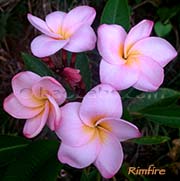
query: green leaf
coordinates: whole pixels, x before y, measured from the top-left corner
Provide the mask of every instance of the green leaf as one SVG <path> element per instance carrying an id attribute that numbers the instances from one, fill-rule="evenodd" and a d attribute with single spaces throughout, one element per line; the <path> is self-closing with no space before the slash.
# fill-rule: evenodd
<path id="1" fill-rule="evenodd" d="M 62 170 L 63 165 L 59 162 L 57 158 L 57 154 L 54 155 L 48 159 L 44 165 L 38 170 L 37 171 L 34 175 L 33 179 L 31 180 L 36 181 L 55 181 L 57 180 L 57 176 L 60 172 L 61 168 Z"/>
<path id="2" fill-rule="evenodd" d="M 89 91 L 91 88 L 92 81 L 91 74 L 89 66 L 89 62 L 88 58 L 85 53 L 79 53 L 81 54 L 77 54 L 75 66 L 75 68 L 80 70 L 80 73 L 82 77 L 83 81 L 84 82 L 86 87 L 86 91 Z"/>
<path id="3" fill-rule="evenodd" d="M 130 12 L 127 0 L 108 0 L 104 8 L 101 18 L 101 24 L 118 24 L 122 26 L 128 31 L 130 26 Z"/>
<path id="4" fill-rule="evenodd" d="M 122 119 L 130 121 L 134 120 L 133 119 L 132 115 L 130 114 L 126 107 L 126 106 L 123 105 L 123 112 Z"/>
<path id="5" fill-rule="evenodd" d="M 180 97 L 180 93 L 177 91 L 171 89 L 163 88 L 162 88 L 158 90 L 158 91 L 150 93 L 144 93 L 140 94 L 134 98 L 132 100 L 129 104 L 128 106 L 128 110 L 131 112 L 137 112 L 149 107 L 151 107 L 155 105 L 161 106 L 168 105 L 173 103 Z"/>
<path id="6" fill-rule="evenodd" d="M 155 28 L 154 26 L 155 31 L 158 36 L 163 37 L 167 35 L 171 32 L 172 28 L 172 27 L 171 23 L 163 24 L 163 23 L 159 21 L 155 23 Z"/>
<path id="7" fill-rule="evenodd" d="M 30 141 L 24 138 L 16 136 L 10 136 L 4 135 L 0 135 L 0 153 L 3 149 L 4 150 L 8 149 L 7 150 L 11 149 L 11 145 L 13 147 L 17 145 L 21 145 L 22 143 L 22 145 L 27 144 L 29 144 Z"/>
<path id="8" fill-rule="evenodd" d="M 7 162 L 14 160 L 14 157 L 19 153 L 26 147 L 29 145 L 30 141 L 20 137 L 14 136 L 7 136 L 1 135 L 0 138 L 0 162 L 1 166 L 3 164 L 9 163 Z"/>
<path id="9" fill-rule="evenodd" d="M 27 70 L 34 72 L 40 75 L 41 76 L 53 76 L 54 78 L 54 73 L 50 70 L 44 62 L 39 59 L 32 56 L 28 54 L 24 53 L 22 53 L 22 56 Z"/>
<path id="10" fill-rule="evenodd" d="M 143 116 L 153 122 L 165 125 L 176 128 L 180 128 L 180 106 L 179 106 L 171 105 L 173 106 L 163 107 L 154 107 L 142 110 L 140 113 Z"/>
<path id="11" fill-rule="evenodd" d="M 6 170 L 6 167 L 0 167 L 0 178 L 3 178 L 5 170 Z"/>
<path id="12" fill-rule="evenodd" d="M 130 100 L 135 97 L 142 93 L 142 92 L 132 87 L 131 88 L 124 90 L 120 91 L 120 95 L 121 95 L 123 101 Z"/>
<path id="13" fill-rule="evenodd" d="M 45 140 L 41 140 L 39 141 L 33 142 L 33 143 L 26 147 L 24 151 L 19 155 L 17 157 L 15 161 L 11 164 L 9 166 L 6 171 L 4 175 L 3 181 L 12 181 L 16 180 L 27 181 L 31 181 L 33 177 L 35 177 L 38 171 L 38 170 L 42 170 L 44 168 L 48 167 L 47 165 L 54 167 L 54 165 L 50 165 L 53 163 L 48 161 L 53 157 L 57 155 L 57 152 L 59 145 L 58 141 L 52 140 L 53 141 Z M 59 167 L 57 168 L 60 168 L 59 165 L 55 164 Z M 40 173 L 44 174 L 46 173 L 42 172 Z"/>
<path id="14" fill-rule="evenodd" d="M 147 145 L 156 144 L 160 144 L 166 142 L 170 140 L 170 138 L 166 136 L 145 136 L 143 137 L 138 138 L 134 139 L 131 139 L 131 141 L 138 144 Z"/>
<path id="15" fill-rule="evenodd" d="M 8 122 L 9 118 L 10 120 L 10 115 L 6 112 L 4 110 L 2 105 L 0 105 L 0 121 L 1 119 L 0 124 L 1 128 L 1 132 L 2 134 L 4 127 L 5 129 L 5 126 Z"/>
<path id="16" fill-rule="evenodd" d="M 157 11 L 158 16 L 159 14 L 160 19 L 162 22 L 166 22 L 170 20 L 172 18 L 177 15 L 177 14 L 180 10 L 180 5 L 172 7 L 171 8 L 169 7 L 165 7 L 159 8 Z"/>

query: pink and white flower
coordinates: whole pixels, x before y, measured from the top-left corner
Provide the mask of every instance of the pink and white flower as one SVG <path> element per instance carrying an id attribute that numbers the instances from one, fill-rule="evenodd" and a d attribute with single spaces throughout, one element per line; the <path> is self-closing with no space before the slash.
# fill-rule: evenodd
<path id="1" fill-rule="evenodd" d="M 31 49 L 33 54 L 38 57 L 44 57 L 49 56 L 55 53 L 61 49 L 64 49 L 73 52 L 81 52 L 91 50 L 95 48 L 96 38 L 95 33 L 91 27 L 91 25 L 94 19 L 96 14 L 95 10 L 91 7 L 87 6 L 80 6 L 73 9 L 68 13 L 57 11 L 51 13 L 46 16 L 44 21 L 37 17 L 30 14 L 27 16 L 30 23 L 36 28 L 44 34 L 39 36 L 32 41 L 31 45 Z"/>
<path id="2" fill-rule="evenodd" d="M 83 168 L 88 166 L 93 163 L 99 170 L 103 177 L 107 178 L 111 178 L 116 174 L 120 167 L 122 163 L 123 159 L 123 151 L 120 142 L 131 138 L 135 138 L 140 136 L 140 134 L 137 127 L 130 123 L 124 120 L 120 119 L 122 112 L 122 104 L 121 99 L 117 91 L 109 85 L 101 84 L 92 89 L 83 99 L 82 103 L 75 102 L 66 104 L 65 106 L 61 107 L 62 116 L 61 125 L 55 132 L 62 141 L 58 153 L 58 158 L 62 163 L 66 163 L 73 167 L 78 168 Z"/>
<path id="3" fill-rule="evenodd" d="M 27 119 L 24 126 L 23 132 L 26 137 L 30 138 L 34 137 L 39 134 L 45 125 L 47 123 L 51 130 L 54 130 L 58 128 L 60 123 L 61 113 L 58 106 L 64 102 L 66 98 L 66 92 L 62 85 L 53 78 L 48 76 L 42 77 L 34 73 L 29 71 L 25 71 L 17 74 L 13 77 L 12 81 L 12 85 L 13 93 L 8 96 L 4 101 L 4 107 L 5 111 L 9 113 L 12 116 L 19 119 Z"/>
<path id="4" fill-rule="evenodd" d="M 149 37 L 153 26 L 153 22 L 148 20 L 143 20 L 138 24 L 131 29 L 128 34 L 125 31 L 121 26 L 117 25 L 109 25 L 105 24 L 101 25 L 98 29 L 98 49 L 102 57 L 102 60 L 100 64 L 100 78 L 102 83 L 106 83 L 111 85 L 118 90 L 126 89 L 132 86 L 137 89 L 144 91 L 153 91 L 157 90 L 162 83 L 164 76 L 164 72 L 163 67 L 167 65 L 172 59 L 176 57 L 177 53 L 175 49 L 165 40 L 161 38 L 157 37 Z"/>

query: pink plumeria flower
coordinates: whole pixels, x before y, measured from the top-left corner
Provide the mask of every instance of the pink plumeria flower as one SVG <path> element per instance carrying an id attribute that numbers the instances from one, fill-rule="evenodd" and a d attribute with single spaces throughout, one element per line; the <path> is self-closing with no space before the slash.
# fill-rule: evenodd
<path id="1" fill-rule="evenodd" d="M 117 25 L 110 25 L 102 24 L 98 29 L 98 49 L 102 57 L 102 60 L 100 64 L 100 78 L 102 83 L 106 83 L 114 86 L 117 90 L 121 90 L 126 89 L 132 86 L 137 89 L 144 91 L 153 91 L 157 90 L 162 83 L 164 76 L 164 72 L 163 67 L 169 63 L 172 59 L 176 57 L 177 53 L 175 49 L 165 40 L 161 38 L 157 37 L 149 37 L 153 26 L 153 22 L 148 20 L 143 20 L 138 24 L 131 29 L 128 34 L 125 31 L 121 26 Z"/>
<path id="2" fill-rule="evenodd" d="M 58 106 L 64 102 L 66 98 L 66 92 L 62 85 L 53 78 L 48 76 L 42 77 L 34 73 L 29 71 L 25 71 L 17 74 L 13 77 L 12 81 L 12 85 L 13 93 L 8 96 L 4 101 L 4 107 L 5 111 L 9 113 L 12 116 L 19 119 L 27 119 L 24 126 L 23 132 L 26 137 L 30 138 L 34 137 L 39 134 L 45 125 L 47 123 L 51 130 L 55 130 L 60 124 L 61 113 Z"/>
<path id="3" fill-rule="evenodd" d="M 95 33 L 91 27 L 91 25 L 94 19 L 96 14 L 95 10 L 91 7 L 87 6 L 80 6 L 73 9 L 68 13 L 57 11 L 51 13 L 46 16 L 44 21 L 37 17 L 30 14 L 27 16 L 30 23 L 36 28 L 44 34 L 39 36 L 32 41 L 31 45 L 31 49 L 33 54 L 38 57 L 44 57 L 49 56 L 55 53 L 61 49 L 64 49 L 73 52 L 81 52 L 90 50 L 94 49 L 96 41 L 96 37 Z"/>
<path id="4" fill-rule="evenodd" d="M 122 104 L 121 99 L 117 91 L 109 85 L 101 84 L 92 89 L 83 99 L 82 103 L 75 102 L 67 104 L 61 108 L 62 114 L 61 126 L 59 128 L 56 132 L 58 136 L 62 141 L 58 153 L 58 158 L 62 163 L 66 163 L 73 167 L 78 168 L 83 168 L 89 166 L 92 162 L 98 169 L 104 178 L 111 178 L 116 174 L 120 167 L 122 163 L 123 159 L 123 151 L 120 142 L 131 138 L 135 138 L 140 136 L 140 134 L 137 127 L 130 123 L 121 119 L 120 118 L 122 114 Z"/>
<path id="5" fill-rule="evenodd" d="M 75 69 L 70 67 L 65 67 L 62 73 L 63 77 L 65 77 L 65 78 L 70 85 L 71 87 L 75 87 L 81 80 L 82 78 L 80 74 L 80 70 L 79 69 Z"/>

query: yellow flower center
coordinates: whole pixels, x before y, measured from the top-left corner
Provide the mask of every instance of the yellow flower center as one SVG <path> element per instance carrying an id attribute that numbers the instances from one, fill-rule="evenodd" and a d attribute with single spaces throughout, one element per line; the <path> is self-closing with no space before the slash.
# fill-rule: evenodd
<path id="1" fill-rule="evenodd" d="M 134 63 L 138 63 L 138 60 L 137 55 L 141 54 L 137 51 L 134 51 L 130 53 L 129 51 L 130 49 L 129 47 L 125 53 L 124 51 L 124 47 L 121 45 L 120 44 L 119 51 L 119 55 L 122 61 L 123 58 L 124 63 L 127 65 L 132 65 Z"/>
<path id="2" fill-rule="evenodd" d="M 98 140 L 102 143 L 104 143 L 107 137 L 107 131 L 110 132 L 112 131 L 111 125 L 109 123 L 105 122 L 100 122 L 98 125 L 97 122 L 101 119 L 105 117 L 103 116 L 95 116 L 95 117 L 91 119 L 91 124 L 92 122 L 93 127 L 88 126 L 84 125 L 83 129 L 86 135 L 87 134 L 92 134 L 93 136 L 92 135 L 91 140 L 96 139 L 100 139 Z"/>
<path id="3" fill-rule="evenodd" d="M 56 33 L 60 35 L 61 39 L 60 37 L 61 40 L 65 40 L 69 38 L 71 35 L 71 33 L 67 30 L 66 30 L 61 27 L 60 27 Z"/>

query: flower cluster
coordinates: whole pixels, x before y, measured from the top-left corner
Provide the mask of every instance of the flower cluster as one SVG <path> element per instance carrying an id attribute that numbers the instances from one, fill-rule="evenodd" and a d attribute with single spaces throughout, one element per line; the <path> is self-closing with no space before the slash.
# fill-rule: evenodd
<path id="1" fill-rule="evenodd" d="M 67 97 L 66 91 L 58 81 L 51 77 L 47 76 L 41 77 L 33 72 L 27 71 L 19 73 L 12 78 L 12 85 L 13 93 L 4 100 L 4 109 L 12 116 L 19 119 L 26 119 L 23 132 L 26 137 L 32 138 L 38 135 L 46 124 L 51 130 L 55 132 L 61 141 L 61 144 L 58 153 L 58 157 L 61 162 L 76 168 L 84 168 L 93 163 L 97 168 L 104 178 L 110 178 L 114 176 L 120 168 L 123 160 L 123 151 L 120 142 L 124 141 L 128 139 L 140 137 L 141 135 L 137 127 L 131 123 L 121 119 L 122 113 L 122 105 L 121 98 L 118 91 L 126 89 L 132 86 L 137 89 L 144 91 L 156 91 L 162 83 L 164 76 L 163 67 L 171 61 L 177 54 L 176 50 L 164 39 L 150 36 L 153 25 L 153 21 L 143 20 L 131 29 L 128 34 L 125 31 L 120 25 L 111 25 L 103 24 L 98 29 L 98 35 L 97 44 L 99 52 L 102 57 L 100 65 L 100 77 L 101 83 L 92 89 L 86 94 L 81 102 L 70 102 L 60 107 L 65 101 Z M 96 40 L 96 35 L 91 26 L 95 18 L 96 13 L 94 9 L 88 6 L 80 6 L 73 9 L 68 13 L 58 11 L 48 14 L 44 21 L 28 13 L 28 21 L 43 34 L 35 38 L 31 44 L 31 50 L 34 55 L 38 57 L 46 57 L 51 55 L 62 49 L 76 53 L 91 50 L 95 48 Z M 75 86 L 82 79 L 79 70 L 66 67 L 62 74 L 69 82 L 71 86 Z"/>

